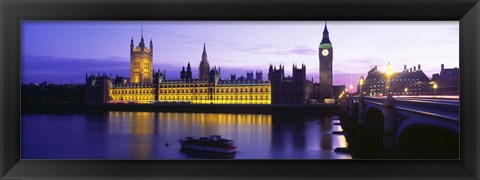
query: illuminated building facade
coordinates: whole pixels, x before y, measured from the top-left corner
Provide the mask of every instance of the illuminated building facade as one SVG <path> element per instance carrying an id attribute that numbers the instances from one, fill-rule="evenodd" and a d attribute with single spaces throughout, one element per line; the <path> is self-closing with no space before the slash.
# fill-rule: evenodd
<path id="1" fill-rule="evenodd" d="M 253 77 L 253 72 L 247 72 L 248 78 L 240 79 L 221 80 L 220 73 L 222 69 L 215 67 L 210 69 L 207 59 L 205 44 L 200 65 L 199 79 L 192 78 L 192 73 L 190 63 L 180 71 L 180 79 L 167 79 L 164 71 L 163 73 L 158 70 L 154 73 L 152 65 L 153 63 L 153 41 L 150 42 L 150 49 L 145 47 L 142 34 L 142 38 L 138 47 L 134 48 L 132 38 L 131 45 L 130 79 L 118 76 L 114 77 L 104 74 L 86 76 L 86 103 L 181 103 L 204 104 L 271 104 L 271 82 L 262 80 L 262 73 L 257 71 L 255 80 Z"/>
<path id="2" fill-rule="evenodd" d="M 269 81 L 260 81 L 254 80 L 250 81 L 230 80 L 220 80 L 219 71 L 215 68 L 210 71 L 210 77 L 208 80 L 204 79 L 198 80 L 199 79 L 185 80 L 163 80 L 159 85 L 158 102 L 172 102 L 181 103 L 204 104 L 271 104 L 271 86 Z"/>
<path id="3" fill-rule="evenodd" d="M 138 46 L 134 49 L 134 42 L 133 38 L 131 39 L 130 50 L 130 82 L 133 84 L 152 84 L 153 80 L 153 43 L 150 39 L 150 48 L 145 47 L 143 35 L 143 29 L 142 31 L 141 41 Z"/>
<path id="4" fill-rule="evenodd" d="M 390 89 L 392 95 L 419 95 L 432 94 L 434 90 L 430 80 L 421 69 L 420 65 L 407 69 L 406 64 L 402 72 L 393 73 L 391 78 Z M 369 96 L 382 96 L 386 94 L 386 76 L 384 72 L 379 72 L 376 65 L 369 71 L 367 76 L 362 87 L 362 91 L 364 95 Z"/>

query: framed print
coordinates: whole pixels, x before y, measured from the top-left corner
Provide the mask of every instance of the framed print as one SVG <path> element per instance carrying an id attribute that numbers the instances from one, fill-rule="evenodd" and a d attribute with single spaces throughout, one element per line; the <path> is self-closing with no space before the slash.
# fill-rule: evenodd
<path id="1" fill-rule="evenodd" d="M 88 1 L 2 2 L 1 94 L 1 176 L 6 179 L 43 178 L 241 178 L 348 178 L 363 177 L 412 178 L 417 177 L 478 178 L 478 37 L 479 7 L 476 0 L 429 2 L 408 1 L 378 2 L 266 1 L 262 2 L 196 1 L 173 2 L 163 1 Z"/>

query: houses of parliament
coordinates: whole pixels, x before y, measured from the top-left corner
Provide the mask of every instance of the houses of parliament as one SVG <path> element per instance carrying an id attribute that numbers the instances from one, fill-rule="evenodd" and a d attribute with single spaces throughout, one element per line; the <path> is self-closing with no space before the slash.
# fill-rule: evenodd
<path id="1" fill-rule="evenodd" d="M 320 50 L 320 65 L 327 63 L 327 67 L 320 67 L 321 71 L 329 71 L 324 73 L 327 77 L 320 77 L 321 82 L 328 82 L 325 87 L 306 79 L 306 66 L 302 64 L 301 66 L 292 65 L 292 77 L 284 75 L 285 67 L 281 65 L 277 67 L 270 65 L 267 80 L 263 80 L 263 73 L 258 70 L 253 78 L 253 71 L 247 72 L 247 77 L 242 76 L 237 78 L 235 74 L 231 74 L 229 78 L 221 79 L 221 67 L 210 67 L 206 47 L 204 43 L 197 78 L 193 78 L 191 63 L 181 69 L 179 79 L 167 79 L 165 71 L 154 70 L 153 65 L 154 52 L 152 39 L 147 47 L 144 41 L 143 32 L 139 43 L 136 47 L 133 38 L 130 43 L 130 78 L 101 74 L 87 74 L 85 78 L 86 82 L 86 103 L 180 103 L 203 104 L 305 104 L 310 98 L 318 98 L 319 92 L 326 92 L 325 98 L 333 97 L 331 81 L 331 54 L 325 55 L 325 49 L 332 51 L 326 25 Z"/>

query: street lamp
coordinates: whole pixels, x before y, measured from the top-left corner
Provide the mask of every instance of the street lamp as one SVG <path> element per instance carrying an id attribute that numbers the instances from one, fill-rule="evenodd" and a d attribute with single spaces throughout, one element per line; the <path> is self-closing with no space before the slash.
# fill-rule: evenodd
<path id="1" fill-rule="evenodd" d="M 362 74 L 359 81 L 360 86 L 359 89 L 360 87 L 359 92 L 361 97 L 363 93 L 362 90 L 362 89 L 364 82 L 364 78 Z"/>
<path id="2" fill-rule="evenodd" d="M 435 96 L 436 94 L 436 90 L 438 87 L 438 86 L 435 82 L 433 85 L 434 91 Z"/>
<path id="3" fill-rule="evenodd" d="M 408 87 L 405 87 L 404 91 L 406 95 L 407 93 L 408 95 Z"/>
<path id="4" fill-rule="evenodd" d="M 394 73 L 390 64 L 390 61 L 387 66 L 386 74 L 387 76 L 386 89 L 387 97 L 390 96 L 390 79 L 393 74 Z"/>

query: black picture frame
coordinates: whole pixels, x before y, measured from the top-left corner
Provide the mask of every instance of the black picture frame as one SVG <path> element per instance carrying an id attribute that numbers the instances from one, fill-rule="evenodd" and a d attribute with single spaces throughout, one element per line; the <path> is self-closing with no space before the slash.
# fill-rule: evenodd
<path id="1" fill-rule="evenodd" d="M 389 1 L 375 0 L 280 0 L 178 0 L 141 1 L 125 0 L 110 1 L 106 0 L 40 0 L 36 1 L 26 0 L 0 0 L 0 38 L 1 42 L 0 57 L 0 179 L 28 179 L 32 178 L 51 179 L 57 178 L 66 179 L 76 178 L 83 179 L 92 178 L 131 179 L 153 178 L 176 179 L 252 179 L 256 178 L 273 179 L 295 179 L 320 178 L 333 179 L 386 178 L 479 179 L 479 96 L 480 26 L 480 5 L 477 0 L 393 0 Z M 179 160 L 144 161 L 134 160 L 20 160 L 20 24 L 21 20 L 435 20 L 460 20 L 461 116 L 461 160 L 347 160 Z"/>

